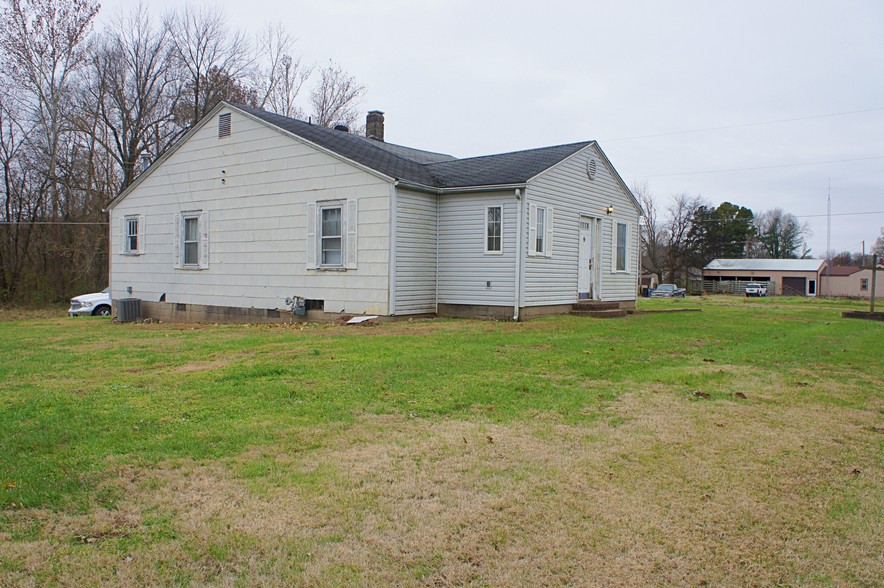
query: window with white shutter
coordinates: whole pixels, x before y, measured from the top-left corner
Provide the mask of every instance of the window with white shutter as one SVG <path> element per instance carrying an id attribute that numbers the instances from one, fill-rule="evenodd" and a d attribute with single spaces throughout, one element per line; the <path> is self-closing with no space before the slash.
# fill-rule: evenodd
<path id="1" fill-rule="evenodd" d="M 209 215 L 207 211 L 188 211 L 176 215 L 174 224 L 176 236 L 174 250 L 174 267 L 180 269 L 209 269 Z"/>
<path id="2" fill-rule="evenodd" d="M 307 269 L 356 269 L 358 254 L 357 246 L 358 206 L 356 200 L 312 202 L 307 205 L 307 234 L 306 247 Z"/>
<path id="3" fill-rule="evenodd" d="M 143 240 L 144 224 L 142 215 L 127 215 L 121 219 L 121 253 L 128 255 L 138 255 L 144 253 L 144 238 Z"/>
<path id="4" fill-rule="evenodd" d="M 529 256 L 536 256 L 551 257 L 552 255 L 554 233 L 553 229 L 554 223 L 554 212 L 552 207 L 535 205 L 531 204 L 529 208 Z"/>

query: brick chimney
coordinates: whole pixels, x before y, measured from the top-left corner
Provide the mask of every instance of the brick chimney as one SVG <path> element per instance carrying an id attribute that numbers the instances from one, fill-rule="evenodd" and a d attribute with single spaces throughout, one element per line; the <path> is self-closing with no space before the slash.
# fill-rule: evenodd
<path id="1" fill-rule="evenodd" d="M 366 122 L 366 137 L 373 138 L 384 142 L 384 112 L 377 110 L 372 110 L 367 113 Z"/>

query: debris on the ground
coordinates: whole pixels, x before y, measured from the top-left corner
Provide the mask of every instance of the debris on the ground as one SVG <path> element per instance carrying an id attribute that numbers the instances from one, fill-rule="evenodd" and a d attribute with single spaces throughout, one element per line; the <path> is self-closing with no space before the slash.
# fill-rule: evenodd
<path id="1" fill-rule="evenodd" d="M 362 324 L 380 317 L 377 315 L 368 315 L 364 316 L 354 317 L 344 323 L 350 325 Z"/>

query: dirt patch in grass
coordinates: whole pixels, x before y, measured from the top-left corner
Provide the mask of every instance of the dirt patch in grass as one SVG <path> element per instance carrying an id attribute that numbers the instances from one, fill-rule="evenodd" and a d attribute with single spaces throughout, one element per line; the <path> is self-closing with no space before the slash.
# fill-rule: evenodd
<path id="1" fill-rule="evenodd" d="M 881 413 L 873 410 L 832 410 L 816 405 L 780 405 L 750 397 L 743 401 L 719 400 L 695 401 L 673 389 L 625 394 L 608 406 L 608 418 L 573 426 L 547 414 L 515 424 L 418 419 L 401 416 L 362 416 L 354 424 L 281 431 L 277 444 L 254 448 L 222 463 L 168 462 L 148 468 L 121 467 L 108 481 L 122 496 L 116 510 L 93 509 L 83 515 L 14 509 L 3 513 L 13 541 L 0 543 L 0 583 L 136 584 L 387 585 L 756 585 L 822 583 L 874 585 L 881 576 L 880 538 L 884 532 L 884 487 L 878 449 Z"/>
<path id="2" fill-rule="evenodd" d="M 227 358 L 220 358 L 209 361 L 198 361 L 189 363 L 178 367 L 174 369 L 174 373 L 185 374 L 216 370 L 237 362 L 241 361 L 242 357 L 229 357 Z"/>

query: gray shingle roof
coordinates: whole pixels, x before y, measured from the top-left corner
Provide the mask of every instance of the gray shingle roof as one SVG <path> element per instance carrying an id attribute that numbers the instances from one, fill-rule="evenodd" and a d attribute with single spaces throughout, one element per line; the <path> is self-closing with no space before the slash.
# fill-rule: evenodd
<path id="1" fill-rule="evenodd" d="M 734 259 L 720 258 L 710 262 L 704 269 L 709 270 L 768 271 L 818 271 L 823 264 L 825 260 L 817 259 Z"/>
<path id="2" fill-rule="evenodd" d="M 472 158 L 458 159 L 448 155 L 419 150 L 371 139 L 240 105 L 234 105 L 239 109 L 259 118 L 268 123 L 305 139 L 353 161 L 391 177 L 435 188 L 449 188 L 517 184 L 522 183 L 589 145 L 591 141 Z"/>
<path id="3" fill-rule="evenodd" d="M 545 170 L 590 144 L 591 142 L 577 143 L 485 156 L 434 163 L 426 166 L 436 180 L 438 187 L 481 186 L 524 183 L 532 177 Z"/>

